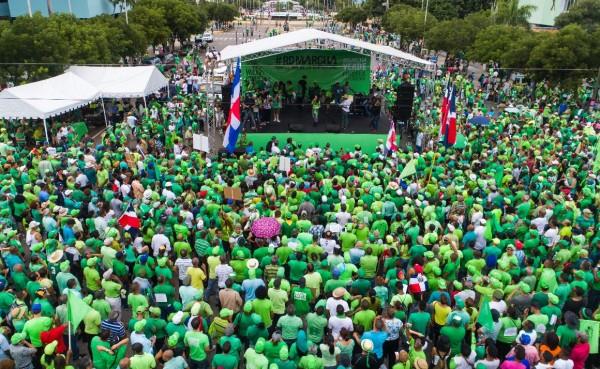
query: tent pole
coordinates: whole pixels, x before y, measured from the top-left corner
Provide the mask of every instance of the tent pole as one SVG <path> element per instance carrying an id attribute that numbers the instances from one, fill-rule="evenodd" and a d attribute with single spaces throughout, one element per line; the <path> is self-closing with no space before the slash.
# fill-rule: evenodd
<path id="1" fill-rule="evenodd" d="M 146 98 L 147 97 L 143 96 L 144 107 L 147 112 L 147 107 Z"/>
<path id="2" fill-rule="evenodd" d="M 105 109 L 104 100 L 103 98 L 100 99 L 101 101 L 103 112 L 105 124 L 108 128 L 108 122 L 106 113 Z"/>
<path id="3" fill-rule="evenodd" d="M 50 144 L 48 133 L 46 118 L 44 118 L 43 121 L 45 133 L 46 139 L 46 143 L 49 144 Z"/>

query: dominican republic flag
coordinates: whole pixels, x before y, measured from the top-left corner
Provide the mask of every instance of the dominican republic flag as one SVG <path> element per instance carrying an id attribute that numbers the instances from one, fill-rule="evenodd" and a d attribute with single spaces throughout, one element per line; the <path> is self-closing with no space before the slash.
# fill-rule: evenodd
<path id="1" fill-rule="evenodd" d="M 129 230 L 130 228 L 141 229 L 141 222 L 133 208 L 132 204 L 130 202 L 125 212 L 121 216 L 118 220 L 119 225 L 126 230 Z"/>
<path id="2" fill-rule="evenodd" d="M 440 127 L 439 138 L 441 139 L 445 136 L 446 132 L 446 126 L 449 109 L 449 100 L 450 86 L 449 82 L 448 82 L 445 89 L 444 90 L 444 96 L 442 102 L 440 120 Z"/>
<path id="3" fill-rule="evenodd" d="M 394 152 L 398 150 L 396 133 L 395 128 L 395 122 L 391 120 L 390 121 L 390 128 L 388 133 L 385 147 L 386 151 L 386 154 L 390 152 Z"/>
<path id="4" fill-rule="evenodd" d="M 241 71 L 241 59 L 238 58 L 231 95 L 230 107 L 226 130 L 224 136 L 223 143 L 223 147 L 225 147 L 229 153 L 232 153 L 235 149 L 239 134 L 241 130 L 241 111 L 240 107 L 241 91 L 240 79 Z"/>
<path id="5" fill-rule="evenodd" d="M 428 286 L 427 277 L 422 274 L 423 273 L 419 273 L 417 274 L 413 274 L 409 280 L 408 287 L 408 291 L 411 293 L 417 294 L 426 292 L 428 290 Z"/>
<path id="6" fill-rule="evenodd" d="M 444 140 L 446 146 L 453 146 L 456 142 L 456 121 L 457 117 L 456 112 L 456 92 L 455 88 L 452 88 L 450 93 L 449 102 L 449 107 L 447 117 L 446 126 L 446 130 Z"/>

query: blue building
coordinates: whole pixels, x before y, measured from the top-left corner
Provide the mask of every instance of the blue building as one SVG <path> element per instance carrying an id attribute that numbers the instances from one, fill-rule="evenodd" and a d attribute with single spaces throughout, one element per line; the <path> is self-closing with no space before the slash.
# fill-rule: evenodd
<path id="1" fill-rule="evenodd" d="M 38 12 L 47 17 L 49 5 L 52 13 L 69 13 L 78 18 L 91 18 L 103 14 L 111 14 L 120 13 L 122 8 L 118 4 L 116 8 L 110 0 L 0 0 L 0 17 L 5 17 L 14 18 L 20 16 L 26 16 Z"/>

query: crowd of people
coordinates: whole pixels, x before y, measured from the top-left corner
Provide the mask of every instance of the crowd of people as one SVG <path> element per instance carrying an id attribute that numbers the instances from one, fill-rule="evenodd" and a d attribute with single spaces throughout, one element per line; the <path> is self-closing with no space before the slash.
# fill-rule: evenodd
<path id="1" fill-rule="evenodd" d="M 406 72 L 416 85 L 419 127 L 428 134 L 397 152 L 364 152 L 360 144 L 334 152 L 329 146 L 300 148 L 291 138 L 277 154 L 262 147 L 241 155 L 208 155 L 192 150 L 191 133 L 199 130 L 207 104 L 189 78 L 199 66 L 185 57 L 168 72 L 177 93 L 128 110 L 102 136 L 102 142 L 65 140 L 56 145 L 23 146 L 8 129 L 1 132 L 0 283 L 0 369 L 48 369 L 83 368 L 110 369 L 299 369 L 428 369 L 578 369 L 598 367 L 598 341 L 600 326 L 600 193 L 599 114 L 584 83 L 578 93 L 569 93 L 542 83 L 530 86 L 508 84 L 504 107 L 492 104 L 486 85 L 467 76 L 452 76 L 458 93 L 459 130 L 467 142 L 461 148 L 437 144 L 439 105 L 446 80 L 391 66 L 374 74 L 374 84 L 384 90 Z M 490 117 L 492 124 L 472 128 L 468 120 L 477 115 Z M 290 158 L 291 170 L 280 171 L 279 156 Z M 83 313 L 81 324 L 73 324 L 73 317 Z M 483 79 L 500 78 L 491 71 Z"/>

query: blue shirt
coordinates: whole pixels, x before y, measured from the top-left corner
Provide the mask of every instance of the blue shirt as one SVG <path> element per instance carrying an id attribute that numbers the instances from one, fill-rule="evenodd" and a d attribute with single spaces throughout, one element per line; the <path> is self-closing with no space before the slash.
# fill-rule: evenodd
<path id="1" fill-rule="evenodd" d="M 260 286 L 264 286 L 265 285 L 263 280 L 261 279 L 247 279 L 242 282 L 242 289 L 245 293 L 245 301 L 248 302 L 253 300 L 256 299 L 255 293 L 256 289 Z"/>
<path id="2" fill-rule="evenodd" d="M 383 345 L 386 340 L 388 336 L 388 332 L 378 331 L 369 331 L 365 332 L 360 340 L 369 339 L 373 342 L 373 351 L 379 360 L 383 355 Z"/>

